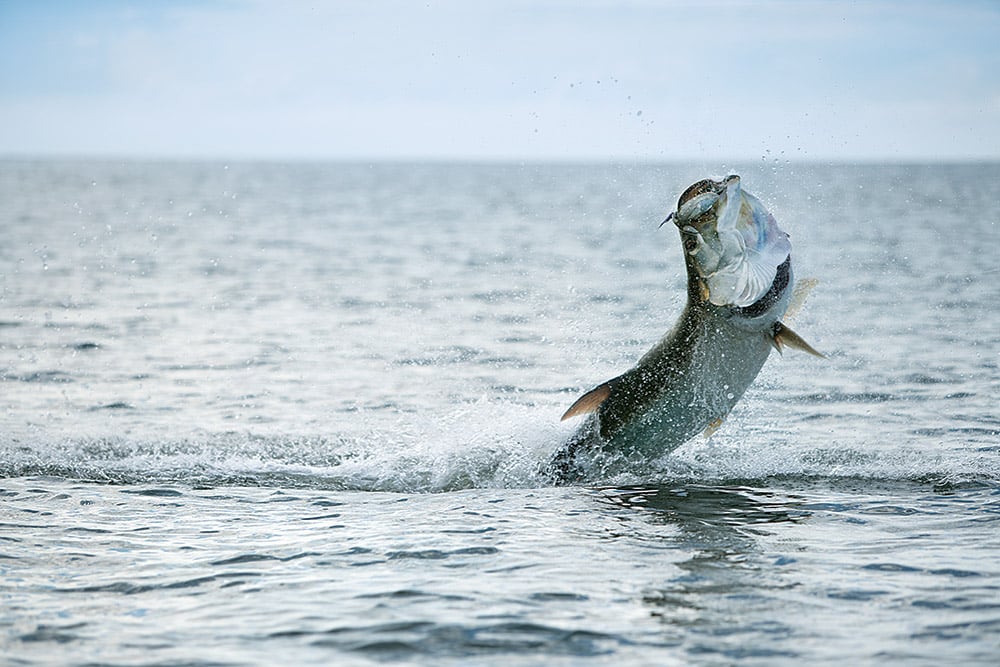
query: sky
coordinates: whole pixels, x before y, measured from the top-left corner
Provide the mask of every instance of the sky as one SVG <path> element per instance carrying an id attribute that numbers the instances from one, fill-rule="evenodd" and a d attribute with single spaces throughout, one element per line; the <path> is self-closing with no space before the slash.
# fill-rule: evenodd
<path id="1" fill-rule="evenodd" d="M 94 0 L 0 0 L 0 156 L 61 156 L 255 159 L 772 160 L 1000 160 L 1000 1 L 764 1 L 518 0 L 268 2 L 261 0 L 156 1 Z"/>

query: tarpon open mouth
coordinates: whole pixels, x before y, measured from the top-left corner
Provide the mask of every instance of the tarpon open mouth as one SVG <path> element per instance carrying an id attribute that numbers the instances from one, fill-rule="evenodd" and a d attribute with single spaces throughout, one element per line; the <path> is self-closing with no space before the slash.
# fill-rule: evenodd
<path id="1" fill-rule="evenodd" d="M 707 300 L 716 305 L 749 306 L 766 294 L 774 281 L 778 268 L 788 259 L 791 247 L 787 234 L 780 229 L 774 219 L 757 198 L 741 189 L 739 176 L 730 175 L 722 181 L 704 180 L 689 187 L 679 199 L 677 211 L 668 216 L 681 231 L 685 252 L 692 258 L 694 267 L 704 284 Z"/>

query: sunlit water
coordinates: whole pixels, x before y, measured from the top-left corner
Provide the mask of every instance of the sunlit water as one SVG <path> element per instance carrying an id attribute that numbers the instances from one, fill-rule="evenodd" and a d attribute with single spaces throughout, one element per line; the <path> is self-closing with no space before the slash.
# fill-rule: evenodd
<path id="1" fill-rule="evenodd" d="M 875 664 L 996 664 L 1000 659 L 1000 293 L 1000 165 L 937 166 L 705 165 L 334 165 L 0 162 L 0 656 L 12 665 L 528 664 L 729 665 Z M 829 358 L 776 354 L 723 428 L 639 469 L 611 472 L 583 487 L 553 488 L 538 471 L 575 427 L 558 418 L 581 392 L 625 370 L 671 325 L 682 304 L 685 276 L 676 230 L 656 227 L 691 181 L 736 171 L 791 235 L 796 274 L 820 280 L 791 326 Z"/>

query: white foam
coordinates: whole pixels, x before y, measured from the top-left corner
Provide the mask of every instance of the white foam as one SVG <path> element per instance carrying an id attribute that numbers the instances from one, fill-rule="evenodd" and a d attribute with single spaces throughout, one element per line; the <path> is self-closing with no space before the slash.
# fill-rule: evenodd
<path id="1" fill-rule="evenodd" d="M 297 486 L 403 492 L 434 492 L 468 488 L 530 488 L 551 484 L 541 471 L 554 453 L 572 435 L 573 423 L 559 423 L 556 409 L 483 399 L 439 414 L 400 415 L 393 428 L 350 437 L 257 436 L 251 433 L 207 435 L 170 441 L 133 439 L 119 436 L 101 439 L 0 441 L 0 472 L 3 476 L 52 475 L 98 482 Z M 807 427 L 797 435 L 784 424 L 768 424 L 754 408 L 740 412 L 709 441 L 699 437 L 662 459 L 601 466 L 589 484 L 704 483 L 744 482 L 778 477 L 892 480 L 933 480 L 945 483 L 1000 482 L 1000 466 L 994 453 L 967 446 L 930 449 L 918 442 L 868 442 L 817 436 Z"/>

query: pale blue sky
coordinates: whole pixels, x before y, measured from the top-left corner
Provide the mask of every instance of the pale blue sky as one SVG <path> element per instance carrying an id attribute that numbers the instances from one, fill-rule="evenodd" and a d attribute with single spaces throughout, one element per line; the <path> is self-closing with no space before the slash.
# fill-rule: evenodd
<path id="1" fill-rule="evenodd" d="M 0 0 L 0 156 L 33 154 L 237 158 L 297 158 L 712 159 L 907 160 L 1000 159 L 1000 2 L 817 2 L 657 2 L 636 0 L 455 2 L 265 2 L 261 1 L 169 2 Z"/>

